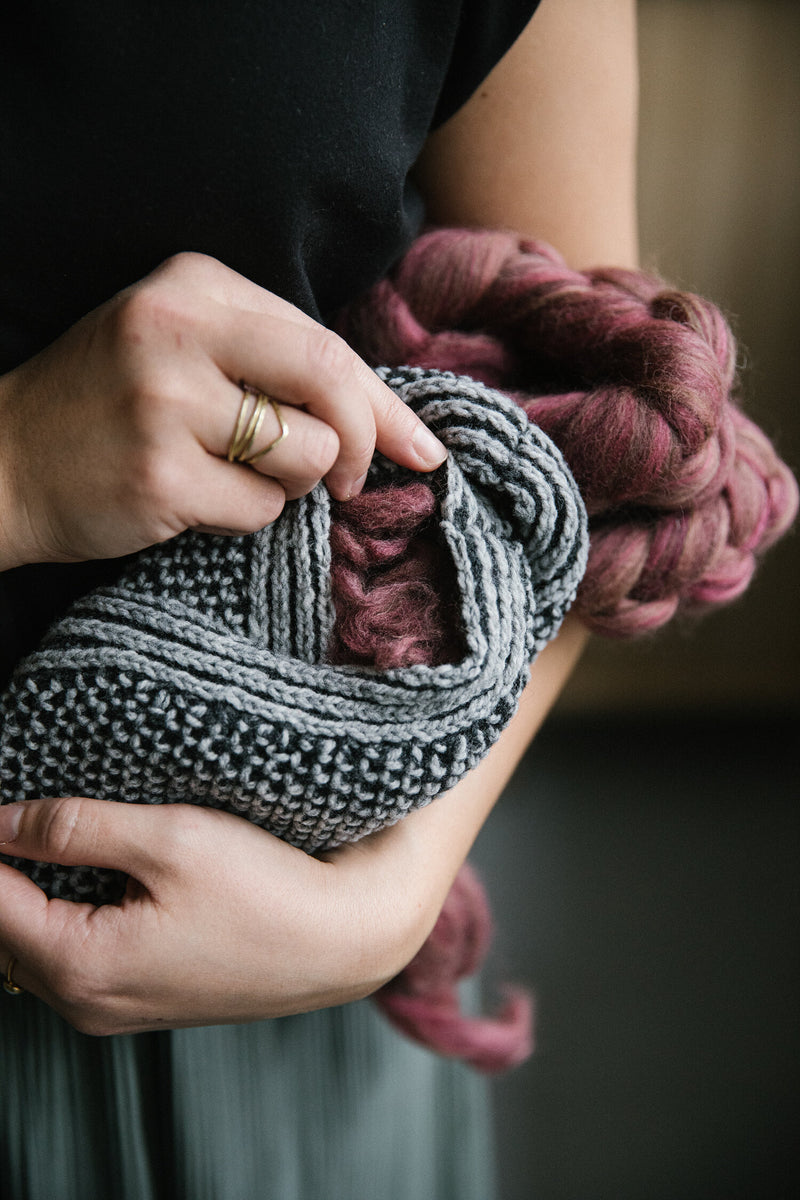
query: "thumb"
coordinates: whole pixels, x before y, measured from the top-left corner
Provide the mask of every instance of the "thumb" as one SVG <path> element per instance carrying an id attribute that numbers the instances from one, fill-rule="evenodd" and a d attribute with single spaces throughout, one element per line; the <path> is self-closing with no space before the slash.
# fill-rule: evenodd
<path id="1" fill-rule="evenodd" d="M 48 901 L 44 893 L 26 876 L 9 866 L 0 863 L 0 971 L 15 985 L 26 991 L 33 990 L 36 972 L 29 969 L 32 960 L 35 969 L 47 925 Z M 19 954 L 22 963 L 16 961 Z"/>
<path id="2" fill-rule="evenodd" d="M 95 919 L 99 913 L 117 918 L 120 911 L 113 906 L 98 910 L 91 904 L 49 898 L 26 874 L 0 862 L 0 970 L 12 984 L 39 997 L 78 1027 L 76 1017 L 92 996 L 91 962 L 108 963 L 113 960 L 105 938 L 92 954 L 91 934 L 111 930 L 113 935 L 115 922 L 107 919 L 99 925 Z M 5 836 L 18 822 L 19 814 L 12 811 L 18 806 L 9 806 L 12 810 L 8 816 L 6 808 L 0 808 L 0 852 L 21 851 L 17 838 L 8 841 Z M 35 801 L 18 807 L 25 808 L 57 802 Z M 96 1031 L 86 1025 L 85 1032 Z"/>
<path id="3" fill-rule="evenodd" d="M 92 866 L 116 869 L 131 875 L 146 886 L 163 862 L 163 837 L 156 838 L 154 829 L 155 807 L 77 797 L 64 797 L 13 803 L 0 807 L 0 853 L 67 866 Z M 153 852 L 160 845 L 160 857 Z"/>

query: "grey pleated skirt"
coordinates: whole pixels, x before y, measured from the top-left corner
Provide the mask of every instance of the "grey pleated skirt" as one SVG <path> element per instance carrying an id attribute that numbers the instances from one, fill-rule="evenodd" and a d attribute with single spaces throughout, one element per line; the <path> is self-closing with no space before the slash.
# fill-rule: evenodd
<path id="1" fill-rule="evenodd" d="M 490 1123 L 485 1082 L 464 1066 L 440 1059 L 395 1034 L 369 1002 L 262 1023 L 98 1039 L 79 1034 L 32 996 L 0 997 L 0 1195 L 3 1200 L 313 1200 L 490 1200 L 493 1195 Z"/>

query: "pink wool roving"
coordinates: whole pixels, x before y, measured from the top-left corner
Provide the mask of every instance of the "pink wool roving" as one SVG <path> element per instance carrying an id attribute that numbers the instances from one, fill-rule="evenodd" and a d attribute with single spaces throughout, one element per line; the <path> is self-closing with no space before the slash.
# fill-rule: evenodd
<path id="1" fill-rule="evenodd" d="M 736 347 L 730 329 L 716 306 L 641 272 L 614 268 L 574 272 L 551 246 L 505 233 L 471 230 L 436 230 L 422 236 L 392 273 L 342 314 L 337 329 L 372 365 L 411 365 L 469 375 L 512 396 L 561 449 L 579 485 L 590 516 L 591 551 L 574 610 L 594 632 L 614 637 L 636 636 L 661 626 L 680 611 L 697 612 L 740 596 L 752 576 L 757 557 L 789 527 L 798 509 L 798 484 L 760 429 L 741 412 L 735 400 Z M 451 568 L 433 533 L 435 494 L 422 476 L 412 483 L 373 492 L 335 509 L 332 577 L 337 616 L 331 655 L 336 662 L 372 663 L 378 667 L 456 661 L 462 653 Z M 524 992 L 513 992 L 496 1018 L 468 1018 L 458 1009 L 457 982 L 477 969 L 490 939 L 490 915 L 481 883 L 467 865 L 461 870 L 432 934 L 413 962 L 375 997 L 390 1019 L 408 1035 L 441 1053 L 463 1058 L 486 1072 L 505 1069 L 522 1061 L 532 1050 L 532 1002 Z"/>
<path id="2" fill-rule="evenodd" d="M 581 491 L 590 516 L 592 552 L 574 610 L 593 631 L 609 636 L 633 636 L 659 627 L 679 611 L 698 611 L 734 600 L 750 581 L 757 556 L 787 530 L 797 510 L 797 484 L 762 432 L 739 410 L 734 399 L 736 344 L 724 317 L 714 305 L 642 272 L 619 269 L 571 270 L 551 246 L 505 233 L 468 230 L 436 230 L 420 237 L 392 274 L 343 314 L 338 329 L 369 363 L 422 366 L 470 375 L 514 397 L 561 449 Z"/>
<path id="3" fill-rule="evenodd" d="M 329 657 L 334 663 L 365 663 L 382 669 L 424 663 L 435 666 L 461 657 L 461 641 L 452 566 L 429 531 L 437 504 L 429 485 L 414 482 L 404 487 L 372 491 L 347 503 L 335 505 L 331 533 L 332 572 L 336 617 Z"/>

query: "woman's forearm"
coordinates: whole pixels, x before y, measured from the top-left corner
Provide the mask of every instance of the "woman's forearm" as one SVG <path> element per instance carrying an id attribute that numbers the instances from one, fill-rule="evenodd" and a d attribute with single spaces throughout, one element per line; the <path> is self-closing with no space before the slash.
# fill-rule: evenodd
<path id="1" fill-rule="evenodd" d="M 474 97 L 430 139 L 417 168 L 417 180 L 428 202 L 430 218 L 438 224 L 509 228 L 552 242 L 575 267 L 604 263 L 632 266 L 638 261 L 634 173 L 638 89 L 634 0 L 544 0 L 529 26 Z M 400 833 L 388 831 L 395 841 L 406 840 L 407 869 L 423 896 L 429 888 L 435 897 L 424 915 L 429 920 L 483 823 L 570 674 L 589 636 L 577 620 L 568 617 L 558 637 L 536 660 L 517 715 L 486 758 L 466 779 L 428 808 L 408 816 Z"/>

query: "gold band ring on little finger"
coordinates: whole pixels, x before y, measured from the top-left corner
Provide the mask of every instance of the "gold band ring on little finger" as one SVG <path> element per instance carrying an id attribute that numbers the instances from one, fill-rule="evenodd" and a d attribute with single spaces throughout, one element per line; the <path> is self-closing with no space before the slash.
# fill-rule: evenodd
<path id="1" fill-rule="evenodd" d="M 24 993 L 24 989 L 13 982 L 13 970 L 17 960 L 12 956 L 8 963 L 5 978 L 3 981 L 3 988 L 6 993 L 13 996 L 18 996 Z"/>
<path id="2" fill-rule="evenodd" d="M 236 422 L 227 453 L 227 461 L 249 464 L 266 455 L 288 436 L 288 428 L 277 402 L 267 395 L 247 385 L 242 385 L 242 398 Z M 272 408 L 278 422 L 280 433 L 267 446 L 253 453 L 250 452 L 261 427 L 268 406 Z"/>

